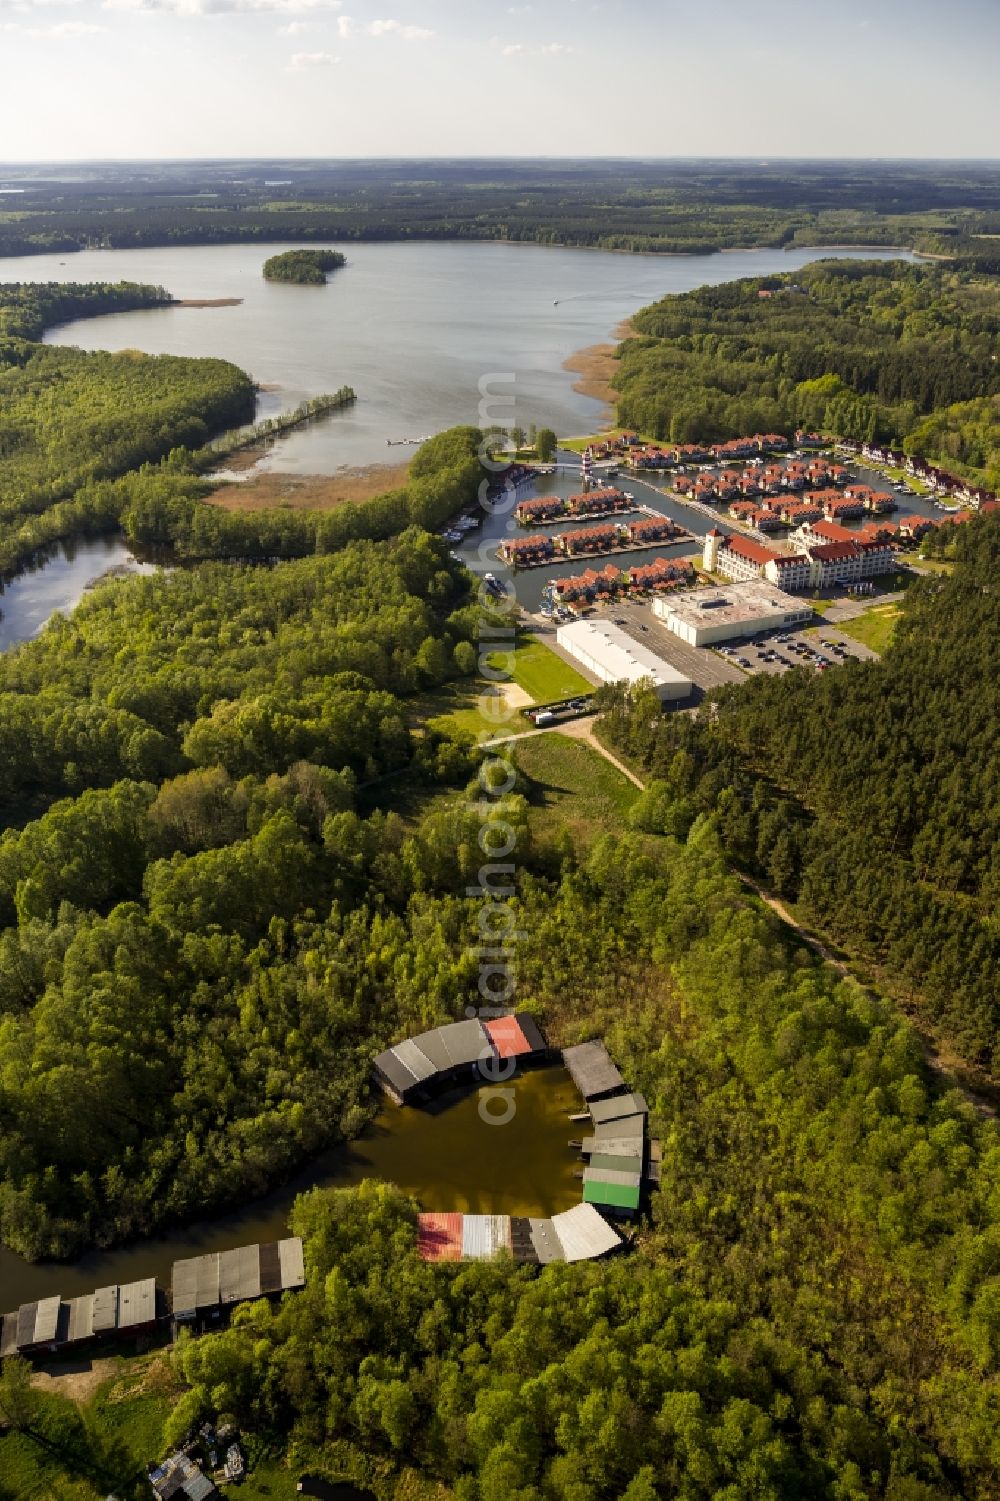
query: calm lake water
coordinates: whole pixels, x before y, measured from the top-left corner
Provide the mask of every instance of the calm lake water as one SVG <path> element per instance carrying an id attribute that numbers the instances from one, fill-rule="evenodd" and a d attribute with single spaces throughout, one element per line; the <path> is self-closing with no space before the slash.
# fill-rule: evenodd
<path id="1" fill-rule="evenodd" d="M 567 1072 L 562 1067 L 528 1070 L 514 1080 L 516 1113 L 506 1125 L 487 1124 L 479 1114 L 480 1091 L 452 1091 L 425 1108 L 385 1106 L 364 1138 L 329 1152 L 272 1194 L 204 1223 L 106 1252 L 91 1252 L 73 1264 L 29 1263 L 0 1247 L 0 1312 L 10 1311 L 24 1301 L 52 1295 L 75 1296 L 100 1286 L 154 1276 L 166 1287 L 174 1260 L 286 1235 L 289 1214 L 295 1196 L 311 1187 L 352 1187 L 367 1178 L 384 1179 L 413 1194 L 427 1210 L 550 1216 L 581 1202 L 580 1162 L 567 1143 L 583 1133 L 567 1117 L 584 1107 Z"/>
<path id="2" fill-rule="evenodd" d="M 288 472 L 331 473 L 342 467 L 406 459 L 412 448 L 387 448 L 387 439 L 421 438 L 456 423 L 547 424 L 562 436 L 592 430 L 604 411 L 600 403 L 572 390 L 576 377 L 562 369 L 564 359 L 584 347 L 609 340 L 618 323 L 661 295 L 748 276 L 796 270 L 823 252 L 765 250 L 697 256 L 640 256 L 529 245 L 420 243 L 343 246 L 349 262 L 320 289 L 263 282 L 262 261 L 282 246 L 243 245 L 92 251 L 1 260 L 0 281 L 135 281 L 161 284 L 177 298 L 243 298 L 239 306 L 210 308 L 173 307 L 79 321 L 49 331 L 48 341 L 111 350 L 133 347 L 152 353 L 225 356 L 274 389 L 262 392 L 261 415 L 269 415 L 347 383 L 359 394 L 357 406 L 289 435 L 276 445 L 265 466 Z M 484 414 L 479 391 L 484 380 L 495 395 L 494 405 Z M 875 251 L 836 254 L 871 259 Z"/>
<path id="3" fill-rule="evenodd" d="M 72 610 L 80 601 L 89 587 L 111 570 L 117 573 L 147 573 L 156 571 L 155 565 L 138 562 L 121 536 L 110 535 L 61 544 L 53 548 L 5 585 L 0 584 L 0 651 L 36 636 L 55 612 Z"/>

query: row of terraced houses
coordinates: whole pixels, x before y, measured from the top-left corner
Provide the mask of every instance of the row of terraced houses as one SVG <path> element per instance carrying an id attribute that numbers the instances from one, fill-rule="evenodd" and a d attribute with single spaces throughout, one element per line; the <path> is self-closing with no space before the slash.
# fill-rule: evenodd
<path id="1" fill-rule="evenodd" d="M 499 546 L 500 555 L 508 562 L 520 567 L 529 566 L 562 555 L 598 554 L 630 546 L 642 546 L 686 536 L 684 530 L 668 517 L 656 515 L 614 524 L 592 526 L 548 536 L 542 534 L 504 539 Z"/>
<path id="2" fill-rule="evenodd" d="M 922 481 L 936 494 L 949 496 L 978 510 L 997 500 L 997 496 L 986 488 L 977 486 L 919 457 L 908 455 L 903 451 L 877 445 L 844 440 L 838 444 L 839 448 L 871 462 L 896 468 Z"/>
<path id="3" fill-rule="evenodd" d="M 832 440 L 821 434 L 797 430 L 792 441 L 782 434 L 756 434 L 710 445 L 691 443 L 647 443 L 634 432 L 625 432 L 590 446 L 593 457 L 622 457 L 634 469 L 664 469 L 679 466 L 717 461 L 726 462 L 751 459 L 766 454 L 786 451 L 793 444 L 800 448 L 827 448 Z"/>

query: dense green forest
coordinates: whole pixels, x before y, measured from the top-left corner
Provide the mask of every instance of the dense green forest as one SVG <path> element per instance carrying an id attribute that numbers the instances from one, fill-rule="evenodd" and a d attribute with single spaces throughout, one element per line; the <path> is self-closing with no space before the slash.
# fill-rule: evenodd
<path id="1" fill-rule="evenodd" d="M 947 255 L 970 251 L 1000 213 L 1000 177 L 994 163 L 802 161 L 767 164 L 729 161 L 500 161 L 319 161 L 104 164 L 89 170 L 15 170 L 6 180 L 23 188 L 15 209 L 0 214 L 0 255 L 65 252 L 96 245 L 124 248 L 147 245 L 245 242 L 470 239 L 558 243 L 661 253 L 701 253 L 739 247 L 795 244 L 926 245 Z"/>
<path id="2" fill-rule="evenodd" d="M 797 426 L 900 444 L 915 454 L 948 461 L 950 467 L 979 483 L 1000 486 L 999 435 L 990 398 L 1000 393 L 1000 372 L 995 353 L 1000 335 L 1000 281 L 977 271 L 893 262 L 820 262 L 789 275 L 744 280 L 666 298 L 632 318 L 638 336 L 620 346 L 620 368 L 615 378 L 620 422 L 674 441 L 704 441 L 759 431 L 788 431 Z"/>
<path id="3" fill-rule="evenodd" d="M 952 576 L 933 575 L 908 590 L 902 619 L 884 659 L 820 675 L 801 668 L 779 680 L 760 677 L 736 690 L 722 690 L 696 715 L 651 721 L 641 706 L 631 709 L 618 696 L 604 724 L 614 744 L 642 762 L 661 785 L 661 812 L 668 825 L 714 809 L 723 843 L 736 862 L 800 904 L 803 913 L 830 937 L 870 959 L 894 989 L 913 1003 L 926 1023 L 971 1062 L 1000 1072 L 1000 925 L 1000 759 L 995 731 L 1000 709 L 1000 522 L 984 516 L 947 541 L 956 558 Z"/>
<path id="4" fill-rule="evenodd" d="M 184 402 L 143 356 L 83 356 L 34 343 L 51 318 L 74 314 L 73 297 L 162 299 L 156 289 L 19 289 L 7 317 L 0 495 L 50 499 L 7 519 L 3 546 L 43 527 L 122 524 L 129 536 L 204 563 L 106 585 L 0 663 L 0 1240 L 29 1256 L 67 1255 L 258 1193 L 372 1114 L 371 1056 L 399 1036 L 463 1014 L 477 988 L 483 819 L 505 822 L 516 839 L 517 992 L 557 1044 L 603 1034 L 627 1077 L 646 1093 L 664 1152 L 662 1183 L 630 1256 L 604 1266 L 425 1265 L 415 1255 L 415 1206 L 388 1185 L 306 1196 L 294 1211 L 310 1271 L 304 1294 L 237 1310 L 227 1331 L 180 1343 L 173 1358 L 187 1388 L 158 1442 L 173 1443 L 204 1416 L 227 1412 L 292 1467 L 381 1483 L 409 1464 L 460 1501 L 993 1500 L 1000 1466 L 1000 1131 L 925 1063 L 920 1041 L 896 1009 L 822 966 L 731 874 L 734 862 L 773 886 L 879 973 L 970 1059 L 997 1067 L 997 754 L 1000 522 L 984 517 L 935 540 L 955 566 L 911 588 L 894 643 L 881 662 L 752 681 L 688 717 L 606 689 L 603 734 L 651 774 L 625 821 L 594 806 L 592 751 L 545 737 L 524 742 L 514 787 L 489 799 L 473 744 L 427 728 L 441 692 L 476 672 L 478 632 L 502 625 L 430 529 L 473 498 L 483 477 L 475 428 L 445 432 L 417 452 L 404 490 L 328 513 L 233 514 L 202 504 L 199 414 L 207 431 L 247 396 L 248 378 L 221 362 L 174 362 Z M 647 330 L 635 354 L 704 340 L 704 391 L 757 402 L 716 375 L 766 365 L 815 426 L 836 399 L 920 420 L 994 398 L 995 305 L 978 272 L 864 267 L 839 281 L 819 266 L 787 298 L 802 320 L 779 338 L 786 294 L 739 303 L 723 338 L 706 303 L 699 328 Z M 26 1463 L 52 1501 L 147 1494 L 143 1475 L 109 1473 L 96 1433 L 53 1394 L 25 1391 L 15 1361 L 0 1386 L 0 1499 L 21 1501 Z M 542 745 L 564 745 L 559 770 L 546 773 Z"/>
<path id="5" fill-rule="evenodd" d="M 342 267 L 346 264 L 346 257 L 340 252 L 327 249 L 305 249 L 281 253 L 266 260 L 263 267 L 263 276 L 267 281 L 288 282 L 300 285 L 325 285 L 329 272 Z"/>
<path id="6" fill-rule="evenodd" d="M 415 1254 L 415 1206 L 386 1184 L 308 1195 L 297 1204 L 293 1228 L 306 1239 L 308 1287 L 274 1312 L 264 1302 L 236 1310 L 230 1330 L 180 1342 L 173 1359 L 189 1387 L 166 1422 L 165 1447 L 206 1416 L 232 1413 L 258 1446 L 289 1457 L 293 1473 L 351 1474 L 387 1496 L 419 1494 L 382 1483 L 406 1465 L 444 1482 L 457 1501 L 793 1501 L 993 1499 L 1000 1460 L 1000 1323 L 996 1295 L 998 1130 L 929 1076 L 912 1032 L 895 1015 L 798 948 L 727 871 L 715 814 L 698 815 L 682 837 L 642 834 L 656 819 L 656 792 L 635 802 L 632 833 L 603 834 L 588 801 L 588 751 L 575 745 L 578 818 L 590 812 L 589 835 L 574 847 L 537 835 L 536 813 L 555 788 L 524 773 L 526 831 L 516 904 L 519 990 L 558 1041 L 599 1033 L 649 1101 L 664 1148 L 663 1180 L 635 1252 L 605 1266 L 426 1265 Z M 302 1069 L 332 1024 L 350 1061 L 360 1017 L 378 996 L 384 1036 L 420 1015 L 459 1014 L 469 992 L 467 949 L 475 943 L 477 904 L 459 895 L 476 866 L 474 812 L 444 795 L 408 833 L 381 820 L 358 826 L 343 895 L 313 922 L 275 925 L 265 946 L 269 983 L 241 993 L 240 1024 L 255 1027 L 264 1056 L 284 1028 L 293 1062 Z M 190 1029 L 186 1045 L 219 1056 L 216 1090 L 234 1049 L 222 1029 Z M 43 1438 L 56 1437 L 58 1417 L 38 1395 L 34 1419 Z M 208 950 L 201 935 L 188 941 L 191 955 Z"/>
<path id="7" fill-rule="evenodd" d="M 78 318 L 166 305 L 172 300 L 164 288 L 130 283 L 105 284 L 1 283 L 0 288 L 0 361 L 14 363 L 25 354 L 21 341 L 37 341 L 48 327 Z"/>
<path id="8" fill-rule="evenodd" d="M 159 305 L 171 300 L 161 288 L 132 285 L 16 285 L 0 287 L 0 573 L 11 570 L 53 539 L 111 528 L 117 520 L 107 482 L 180 449 L 196 450 L 221 429 L 252 419 L 255 403 L 255 385 L 244 372 L 224 360 L 145 355 L 136 351 L 92 352 L 37 342 L 45 328 L 64 319 Z"/>
<path id="9" fill-rule="evenodd" d="M 412 733 L 406 699 L 473 669 L 476 611 L 467 607 L 465 575 L 447 560 L 446 546 L 413 529 L 391 544 L 353 543 L 338 554 L 265 568 L 209 567 L 113 583 L 0 662 L 0 797 L 8 823 L 27 807 L 46 810 L 0 838 L 0 1238 L 28 1254 L 71 1251 L 261 1188 L 305 1154 L 363 1120 L 371 1055 L 397 1030 L 446 1011 L 469 973 L 459 954 L 437 974 L 444 936 L 409 945 L 406 933 L 422 929 L 419 893 L 429 878 L 399 853 L 399 826 L 378 818 L 363 825 L 353 811 L 356 787 L 398 769 L 466 778 L 475 764 L 466 749 Z M 369 859 L 392 895 L 384 914 L 353 915 Z M 360 962 L 373 926 L 384 939 L 385 964 Z"/>

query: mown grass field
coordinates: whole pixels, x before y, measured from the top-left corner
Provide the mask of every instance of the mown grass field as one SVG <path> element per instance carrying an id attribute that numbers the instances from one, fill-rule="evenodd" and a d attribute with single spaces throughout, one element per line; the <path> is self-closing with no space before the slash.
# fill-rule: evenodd
<path id="1" fill-rule="evenodd" d="M 534 785 L 524 789 L 530 798 L 532 831 L 543 840 L 568 831 L 576 843 L 588 842 L 602 834 L 619 832 L 625 824 L 630 809 L 640 794 L 637 788 L 619 771 L 590 746 L 557 732 L 549 732 L 524 741 L 516 747 L 514 758 L 518 767 Z"/>
<path id="2" fill-rule="evenodd" d="M 493 653 L 488 659 L 489 665 L 499 671 L 511 671 L 510 682 L 534 705 L 593 692 L 593 685 L 535 636 L 527 634 L 518 641 L 512 663 L 506 653 Z M 477 737 L 485 734 L 493 738 L 524 734 L 534 728 L 519 710 L 529 704 L 515 703 L 515 712 L 501 717 L 481 711 L 480 702 L 482 695 L 497 686 L 478 679 L 447 685 L 435 694 L 433 702 L 421 707 L 422 714 L 430 707 L 429 727 L 444 732 L 459 731 Z"/>
<path id="3" fill-rule="evenodd" d="M 593 692 L 593 686 L 577 671 L 536 637 L 529 634 L 521 639 L 515 650 L 512 675 L 514 683 L 528 694 L 534 704 L 548 703 L 559 699 Z M 509 665 L 505 654 L 496 654 L 489 659 L 490 665 L 500 669 Z"/>
<path id="4" fill-rule="evenodd" d="M 848 636 L 880 654 L 885 650 L 891 640 L 896 624 L 902 614 L 900 605 L 893 603 L 876 606 L 850 621 L 838 624 L 838 629 Z"/>

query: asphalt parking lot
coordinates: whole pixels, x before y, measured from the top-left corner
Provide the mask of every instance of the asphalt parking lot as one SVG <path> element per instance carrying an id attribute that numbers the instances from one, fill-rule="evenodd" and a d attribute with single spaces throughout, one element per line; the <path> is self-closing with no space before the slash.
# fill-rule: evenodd
<path id="1" fill-rule="evenodd" d="M 788 642 L 780 642 L 772 635 L 751 641 L 736 640 L 721 644 L 729 650 L 727 655 L 715 648 L 690 646 L 674 634 L 654 615 L 648 603 L 637 601 L 618 601 L 600 614 L 619 623 L 632 635 L 688 677 L 702 693 L 725 684 L 744 681 L 747 676 L 761 674 L 779 675 L 798 665 L 816 671 L 821 665 L 812 654 L 819 653 L 828 668 L 844 663 L 852 657 L 863 660 L 872 659 L 876 654 L 834 627 L 823 624 L 785 633 Z"/>
<path id="2" fill-rule="evenodd" d="M 713 647 L 692 647 L 675 635 L 653 613 L 647 601 L 620 600 L 599 612 L 600 617 L 617 622 L 631 635 L 693 681 L 696 701 L 706 692 L 726 684 L 745 681 L 747 677 L 762 674 L 780 675 L 797 666 L 816 671 L 823 664 L 815 661 L 815 652 L 822 657 L 826 670 L 853 659 L 872 660 L 878 655 L 826 622 L 793 631 L 722 643 L 725 652 Z M 537 630 L 549 646 L 576 668 L 580 666 L 555 642 L 555 624 L 538 618 Z M 778 642 L 777 634 L 788 635 L 787 642 Z"/>
<path id="3" fill-rule="evenodd" d="M 816 662 L 814 654 L 818 653 L 828 667 L 836 666 L 853 658 L 868 660 L 877 656 L 869 648 L 848 637 L 834 627 L 821 625 L 804 630 L 785 632 L 789 640 L 782 642 L 774 635 L 750 642 L 723 643 L 727 648 L 748 663 L 745 672 L 780 674 L 795 666 L 817 668 L 824 664 Z M 713 649 L 708 653 L 714 657 L 722 654 Z M 722 657 L 725 662 L 735 659 Z"/>
<path id="4" fill-rule="evenodd" d="M 618 601 L 605 612 L 607 618 L 623 623 L 623 628 L 686 676 L 699 688 L 704 691 L 729 683 L 742 681 L 745 674 L 735 665 L 715 652 L 690 646 L 666 628 L 653 613 L 648 603 L 633 601 Z"/>

